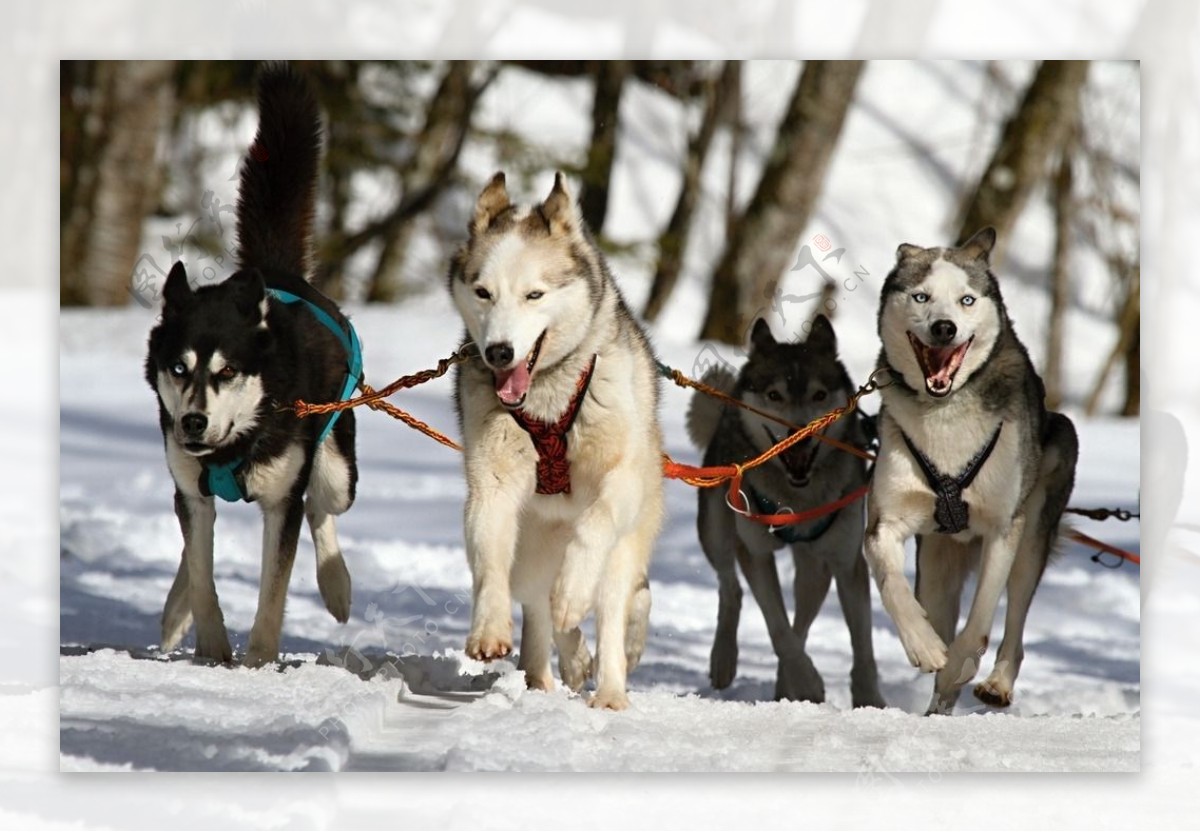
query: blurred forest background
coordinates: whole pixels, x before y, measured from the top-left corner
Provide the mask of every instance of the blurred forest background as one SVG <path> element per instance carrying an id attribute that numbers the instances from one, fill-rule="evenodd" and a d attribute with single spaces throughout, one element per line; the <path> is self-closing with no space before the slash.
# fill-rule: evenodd
<path id="1" fill-rule="evenodd" d="M 574 177 L 584 217 L 610 256 L 634 307 L 653 325 L 686 285 L 701 299 L 672 318 L 690 337 L 737 345 L 766 298 L 777 298 L 830 189 L 828 175 L 852 111 L 884 123 L 893 143 L 863 155 L 863 192 L 870 193 L 876 157 L 900 149 L 931 173 L 900 202 L 934 214 L 936 226 L 901 240 L 879 227 L 869 249 L 876 292 L 898 243 L 949 244 L 990 223 L 1000 232 L 993 264 L 1004 282 L 1016 227 L 1035 208 L 1045 255 L 1023 264 L 1024 281 L 1045 298 L 1035 351 L 1051 405 L 1137 415 L 1140 395 L 1138 64 L 1094 66 L 1084 61 L 933 63 L 926 67 L 959 112 L 953 170 L 930 147 L 937 126 L 925 114 L 903 124 L 857 93 L 867 73 L 892 73 L 891 62 L 813 61 L 786 65 L 772 76 L 791 80 L 766 92 L 748 82 L 749 66 L 737 61 L 581 61 L 519 62 L 297 61 L 314 82 L 326 116 L 326 150 L 320 190 L 315 285 L 338 300 L 361 303 L 403 303 L 441 289 L 447 254 L 463 236 L 473 199 L 494 166 L 507 170 L 511 189 L 530 198 L 543 196 L 550 169 L 561 168 Z M 175 258 L 187 257 L 201 280 L 218 280 L 230 272 L 238 155 L 253 134 L 255 62 L 64 62 L 61 66 L 60 224 L 61 304 L 101 306 L 157 303 L 156 288 Z M 652 143 L 658 172 L 648 189 L 666 209 L 614 229 L 617 170 Z M 520 106 L 554 103 L 556 122 L 531 117 L 520 130 L 489 115 L 510 79 L 538 92 Z M 1103 321 L 1112 338 L 1081 345 L 1085 361 L 1068 361 L 1070 309 Z M 828 283 L 807 314 L 838 312 L 836 280 L 818 266 Z M 1068 397 L 1065 373 L 1088 374 Z"/>

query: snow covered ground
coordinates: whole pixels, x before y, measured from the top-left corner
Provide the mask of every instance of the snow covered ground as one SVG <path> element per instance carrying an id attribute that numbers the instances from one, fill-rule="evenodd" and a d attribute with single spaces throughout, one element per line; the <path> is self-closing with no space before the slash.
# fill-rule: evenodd
<path id="1" fill-rule="evenodd" d="M 923 718 L 931 682 L 908 667 L 892 626 L 876 601 L 874 634 L 884 694 L 893 707 L 881 712 L 849 710 L 849 640 L 833 594 L 812 629 L 811 652 L 828 685 L 828 704 L 771 703 L 775 664 L 761 616 L 748 593 L 742 620 L 740 676 L 728 691 L 715 692 L 706 681 L 716 606 L 716 582 L 695 540 L 695 492 L 680 483 L 667 485 L 669 519 L 653 562 L 651 635 L 643 663 L 630 677 L 632 710 L 621 714 L 592 712 L 576 695 L 528 693 L 512 662 L 484 666 L 461 654 L 469 618 L 469 577 L 461 541 L 462 480 L 457 455 L 375 412 L 360 419 L 361 482 L 358 502 L 340 523 L 341 538 L 356 590 L 351 623 L 338 626 L 324 610 L 317 592 L 310 541 L 304 537 L 294 573 L 279 672 L 194 666 L 185 655 L 156 657 L 157 620 L 181 550 L 151 392 L 142 382 L 140 364 L 152 313 L 135 306 L 119 312 L 64 311 L 61 321 L 61 762 L 63 769 L 300 769 L 843 770 L 875 772 L 989 770 L 1136 770 L 1139 765 L 1139 578 L 1136 568 L 1104 569 L 1073 545 L 1048 573 L 1032 612 L 1017 702 L 1008 713 L 988 713 L 967 695 L 954 718 Z M 453 349 L 458 329 L 446 300 L 432 296 L 412 307 L 352 310 L 366 347 L 368 374 L 381 381 L 430 364 Z M 1137 507 L 1139 431 L 1134 421 L 1086 422 L 1075 504 Z M 216 582 L 235 649 L 244 648 L 256 601 L 260 531 L 255 507 L 220 506 Z M 420 417 L 454 431 L 445 378 L 398 400 Z M 697 459 L 682 430 L 686 393 L 667 389 L 663 416 L 669 451 L 679 459 Z M 1138 550 L 1138 526 L 1084 524 L 1086 532 Z M 689 367 L 697 347 L 663 342 L 659 347 L 669 363 Z M 779 557 L 784 586 L 790 584 L 791 562 Z"/>

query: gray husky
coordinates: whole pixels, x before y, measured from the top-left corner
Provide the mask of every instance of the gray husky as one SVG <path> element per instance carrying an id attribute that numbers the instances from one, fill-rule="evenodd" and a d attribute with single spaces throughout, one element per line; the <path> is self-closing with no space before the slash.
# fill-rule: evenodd
<path id="1" fill-rule="evenodd" d="M 987 260 L 997 235 L 986 227 L 959 248 L 923 248 L 903 243 L 883 287 L 878 320 L 882 348 L 879 365 L 891 369 L 892 383 L 884 388 L 879 428 L 881 447 L 869 501 L 865 553 L 910 662 L 924 672 L 938 672 L 929 713 L 950 713 L 964 685 L 976 675 L 987 643 L 1000 595 L 1007 585 L 1008 604 L 1004 636 L 992 674 L 974 689 L 979 700 L 998 707 L 1010 704 L 1023 653 L 1022 634 L 1028 610 L 1058 534 L 1059 522 L 1073 486 L 1078 444 L 1071 420 L 1045 409 L 1043 384 L 1015 333 Z M 978 587 L 965 624 L 956 637 L 960 600 L 966 575 L 979 562 Z M 905 540 L 917 538 L 917 584 L 915 596 L 903 573 Z"/>
<path id="2" fill-rule="evenodd" d="M 735 677 L 738 653 L 737 636 L 742 594 L 736 567 L 739 563 L 768 625 L 772 645 L 779 659 L 775 698 L 823 702 L 824 683 L 805 650 L 806 637 L 834 578 L 853 647 L 851 689 L 853 706 L 885 707 L 878 689 L 871 629 L 870 581 L 862 554 L 863 508 L 861 501 L 814 521 L 774 530 L 734 513 L 726 504 L 726 491 L 720 487 L 699 490 L 698 528 L 701 545 L 719 577 L 718 624 L 711 655 L 710 680 L 715 689 L 726 688 Z M 752 331 L 750 357 L 736 378 L 720 366 L 707 373 L 704 381 L 755 407 L 794 424 L 803 424 L 847 402 L 854 390 L 846 370 L 838 360 L 834 328 L 819 314 L 805 343 L 777 343 L 764 319 L 757 320 Z M 865 464 L 859 458 L 810 437 L 764 465 L 748 471 L 742 483 L 752 512 L 763 514 L 797 511 L 833 502 L 866 482 Z M 725 465 L 754 457 L 786 436 L 787 429 L 750 411 L 722 404 L 700 392 L 694 395 L 688 417 L 689 435 L 704 450 L 704 465 Z M 795 618 L 789 624 L 773 553 L 787 544 L 795 562 Z M 856 417 L 839 421 L 829 428 L 826 435 L 862 447 L 868 442 L 865 427 Z"/>

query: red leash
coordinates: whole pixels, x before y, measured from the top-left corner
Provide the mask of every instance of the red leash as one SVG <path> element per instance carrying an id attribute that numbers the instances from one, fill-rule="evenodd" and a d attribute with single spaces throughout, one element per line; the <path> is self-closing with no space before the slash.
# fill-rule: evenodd
<path id="1" fill-rule="evenodd" d="M 869 485 L 864 485 L 850 492 L 838 500 L 805 511 L 770 514 L 752 514 L 745 502 L 745 495 L 740 489 L 740 475 L 731 484 L 727 500 L 731 509 L 747 519 L 773 527 L 805 523 L 838 511 L 862 499 L 869 492 Z M 734 505 L 735 500 L 742 505 Z"/>
<path id="2" fill-rule="evenodd" d="M 1085 546 L 1092 547 L 1117 556 L 1125 560 L 1140 566 L 1140 556 L 1131 552 L 1098 540 L 1076 530 L 1072 530 L 1068 535 L 1069 538 Z"/>

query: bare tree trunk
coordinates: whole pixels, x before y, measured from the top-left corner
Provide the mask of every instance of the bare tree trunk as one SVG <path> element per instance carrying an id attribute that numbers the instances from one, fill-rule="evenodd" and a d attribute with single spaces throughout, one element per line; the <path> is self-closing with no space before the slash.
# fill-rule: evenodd
<path id="1" fill-rule="evenodd" d="M 592 133 L 586 165 L 582 175 L 580 202 L 581 213 L 587 225 L 595 235 L 600 236 L 607 213 L 609 189 L 615 155 L 620 98 L 631 67 L 628 61 L 598 61 L 594 70 L 595 88 L 592 115 Z"/>
<path id="2" fill-rule="evenodd" d="M 419 214 L 428 209 L 450 183 L 467 134 L 475 104 L 495 76 L 495 71 L 490 71 L 479 83 L 462 88 L 460 84 L 470 78 L 469 68 L 453 62 L 431 102 L 426 124 L 418 138 L 413 170 L 420 158 L 421 175 L 412 174 L 398 203 L 391 211 L 356 232 L 349 234 L 334 228 L 320 251 L 312 282 L 319 287 L 326 286 L 340 274 L 347 260 L 364 247 L 378 240 L 387 240 L 404 229 Z M 367 300 L 389 300 L 402 293 L 402 285 L 385 263 L 376 268 Z M 394 251 L 390 256 L 393 264 L 402 260 Z M 376 284 L 387 272 L 388 276 L 377 289 Z"/>
<path id="3" fill-rule="evenodd" d="M 668 301 L 678 279 L 690 234 L 692 220 L 700 193 L 701 174 L 717 126 L 722 119 L 729 98 L 730 84 L 736 73 L 736 61 L 727 61 L 719 78 L 708 78 L 705 94 L 705 108 L 698 131 L 690 140 L 684 165 L 683 181 L 673 213 L 658 241 L 659 258 L 650 293 L 643 315 L 647 321 L 655 321 Z"/>
<path id="4" fill-rule="evenodd" d="M 82 179 L 72 188 L 72 208 L 60 243 L 62 302 L 112 306 L 130 301 L 131 280 L 142 236 L 142 224 L 158 197 L 160 172 L 156 159 L 157 140 L 170 118 L 173 96 L 173 61 L 116 61 L 96 63 L 93 92 L 97 100 L 85 117 L 85 142 L 91 145 L 89 155 L 94 161 L 94 168 L 78 171 Z"/>
<path id="5" fill-rule="evenodd" d="M 959 228 L 959 244 L 979 229 L 991 225 L 998 232 L 998 243 L 991 255 L 991 262 L 997 266 L 1001 263 L 1009 234 L 1031 191 L 1042 178 L 1055 150 L 1062 146 L 1063 140 L 1075 119 L 1080 91 L 1088 70 L 1088 61 L 1047 61 L 1041 64 L 1018 107 L 1005 125 L 998 145 L 973 195 L 968 201 Z"/>
<path id="6" fill-rule="evenodd" d="M 1086 416 L 1096 415 L 1101 397 L 1111 371 L 1123 360 L 1126 370 L 1126 387 L 1123 411 L 1124 415 L 1136 415 L 1140 402 L 1140 268 L 1133 265 L 1128 278 L 1126 295 L 1118 317 L 1119 336 L 1103 365 L 1085 405 Z M 1131 360 L 1136 369 L 1129 373 Z"/>
<path id="7" fill-rule="evenodd" d="M 729 80 L 728 119 L 730 134 L 730 154 L 725 211 L 725 244 L 732 238 L 738 218 L 737 201 L 738 164 L 741 157 L 744 134 L 744 128 L 742 112 L 741 71 L 742 65 L 741 61 L 734 61 L 730 67 L 731 75 Z"/>
<path id="8" fill-rule="evenodd" d="M 1069 141 L 1063 148 L 1053 191 L 1053 203 L 1055 218 L 1055 244 L 1051 277 L 1051 291 L 1045 364 L 1043 374 L 1046 393 L 1046 406 L 1052 410 L 1061 409 L 1064 399 L 1062 379 L 1065 335 L 1065 319 L 1069 301 L 1071 230 L 1073 222 L 1074 205 L 1072 195 L 1073 182 L 1072 171 L 1072 149 Z"/>
<path id="9" fill-rule="evenodd" d="M 861 61 L 808 61 L 804 67 L 777 134 L 776 139 L 753 198 L 737 224 L 714 273 L 710 304 L 700 337 L 735 344 L 740 343 L 754 313 L 772 296 L 815 204 L 863 66 Z"/>
<path id="10" fill-rule="evenodd" d="M 471 87 L 471 76 L 476 63 L 470 61 L 451 61 L 428 107 L 425 124 L 417 139 L 416 149 L 409 164 L 402 174 L 403 189 L 406 194 L 428 188 L 436 183 L 441 187 L 446 183 L 438 181 L 448 173 L 447 160 L 458 156 L 468 128 L 476 96 Z M 368 302 L 393 302 L 403 296 L 408 288 L 403 276 L 403 267 L 412 230 L 411 218 L 398 224 L 384 238 L 383 248 L 368 287 L 367 298 Z"/>
<path id="11" fill-rule="evenodd" d="M 1128 417 L 1138 416 L 1140 412 L 1140 300 L 1139 303 L 1138 324 L 1132 326 L 1131 341 L 1124 355 L 1125 363 L 1125 378 L 1126 384 L 1122 415 Z"/>
<path id="12" fill-rule="evenodd" d="M 106 100 L 96 84 L 97 62 L 85 61 L 62 61 L 60 68 L 60 305 L 81 305 L 87 302 L 86 282 L 89 272 L 85 265 L 88 234 L 97 185 L 97 166 L 99 154 L 106 141 L 107 115 L 104 110 Z M 88 95 L 80 94 L 85 89 Z"/>

